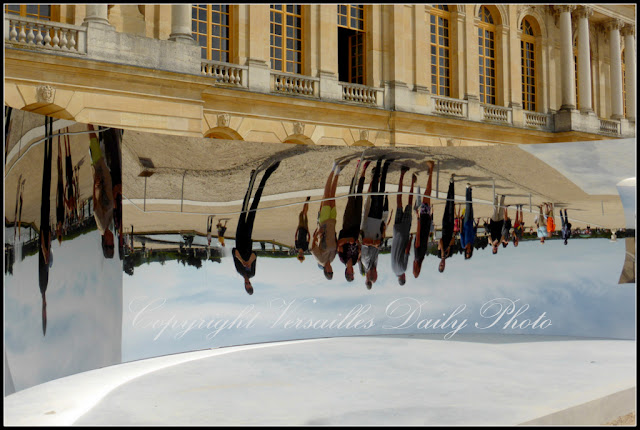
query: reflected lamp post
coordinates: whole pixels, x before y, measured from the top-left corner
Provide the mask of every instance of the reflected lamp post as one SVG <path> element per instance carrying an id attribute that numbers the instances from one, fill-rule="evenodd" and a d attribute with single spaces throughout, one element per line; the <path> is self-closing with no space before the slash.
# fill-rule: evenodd
<path id="1" fill-rule="evenodd" d="M 147 178 L 154 174 L 153 168 L 154 168 L 153 162 L 148 158 L 143 158 L 139 157 L 139 161 L 142 167 L 142 169 L 138 176 L 145 178 L 144 195 L 143 204 L 143 211 L 146 211 L 146 198 Z"/>

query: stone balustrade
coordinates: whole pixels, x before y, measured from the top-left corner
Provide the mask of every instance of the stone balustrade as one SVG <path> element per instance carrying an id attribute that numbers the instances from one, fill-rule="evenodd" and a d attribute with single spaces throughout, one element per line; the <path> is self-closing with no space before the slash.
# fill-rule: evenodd
<path id="1" fill-rule="evenodd" d="M 5 48 L 56 53 L 61 55 L 78 54 L 93 60 L 111 62 L 193 75 L 198 73 L 206 78 L 212 78 L 215 85 L 249 89 L 251 64 L 241 65 L 200 59 L 200 47 L 196 44 L 185 44 L 117 32 L 110 26 L 92 27 L 72 25 L 5 14 Z M 251 91 L 307 97 L 327 101 L 340 101 L 374 107 L 383 108 L 385 101 L 385 89 L 337 81 L 337 76 L 316 77 L 270 71 L 267 64 L 260 64 L 255 71 Z M 635 121 L 590 118 L 577 112 L 570 113 L 570 117 L 561 119 L 562 112 L 545 113 L 526 111 L 516 111 L 516 126 L 551 132 L 578 131 L 618 137 L 634 136 Z M 432 95 L 423 99 L 422 104 L 415 112 L 474 121 L 483 121 L 514 126 L 514 109 L 500 106 L 480 104 L 478 109 L 478 102 Z M 393 109 L 412 112 L 414 92 L 408 91 L 404 105 L 396 105 Z"/>
<path id="2" fill-rule="evenodd" d="M 600 119 L 600 130 L 601 132 L 613 134 L 618 135 L 620 134 L 620 125 L 619 121 L 613 120 Z"/>
<path id="3" fill-rule="evenodd" d="M 433 102 L 433 111 L 435 114 L 456 116 L 462 118 L 468 118 L 468 106 L 467 101 L 463 100 L 453 99 L 445 97 L 439 96 L 432 96 L 431 98 Z"/>
<path id="4" fill-rule="evenodd" d="M 339 84 L 342 88 L 342 100 L 351 102 L 355 102 L 370 105 L 381 106 L 383 101 L 382 95 L 377 94 L 383 92 L 383 89 L 370 87 L 364 85 L 341 82 Z"/>
<path id="5" fill-rule="evenodd" d="M 5 41 L 19 46 L 22 45 L 26 47 L 39 49 L 78 54 L 87 54 L 87 40 L 86 27 L 41 20 L 23 17 L 13 16 L 5 14 L 4 20 L 5 28 Z"/>
<path id="6" fill-rule="evenodd" d="M 531 127 L 538 128 L 549 129 L 550 127 L 549 115 L 547 114 L 537 112 L 525 111 L 524 114 L 524 123 L 526 127 Z"/>
<path id="7" fill-rule="evenodd" d="M 318 90 L 319 78 L 294 74 L 271 72 L 271 91 L 273 92 L 314 97 L 318 97 Z"/>
<path id="8" fill-rule="evenodd" d="M 247 88 L 246 75 L 247 77 L 247 66 L 241 66 L 227 63 L 208 60 L 201 60 L 201 73 L 205 76 L 212 77 L 218 84 L 226 84 L 239 87 Z"/>
<path id="9" fill-rule="evenodd" d="M 511 109 L 503 107 L 492 105 L 481 105 L 482 117 L 482 121 L 488 121 L 500 123 L 505 124 L 512 124 L 511 115 Z"/>

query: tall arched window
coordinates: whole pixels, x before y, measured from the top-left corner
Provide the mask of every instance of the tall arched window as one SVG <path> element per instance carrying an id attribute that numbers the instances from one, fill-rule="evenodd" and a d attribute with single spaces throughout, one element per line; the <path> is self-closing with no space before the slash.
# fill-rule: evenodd
<path id="1" fill-rule="evenodd" d="M 32 18 L 49 21 L 52 19 L 52 9 L 51 5 L 25 4 L 20 5 L 5 5 L 5 13 L 23 16 L 24 17 Z"/>
<path id="2" fill-rule="evenodd" d="M 229 62 L 230 52 L 230 5 L 192 5 L 192 31 L 194 39 L 196 39 L 201 47 L 201 58 L 204 59 L 225 62 Z"/>
<path id="3" fill-rule="evenodd" d="M 270 5 L 270 51 L 271 69 L 283 72 L 302 74 L 302 7 L 299 5 Z"/>
<path id="4" fill-rule="evenodd" d="M 432 8 L 430 14 L 430 40 L 431 62 L 431 78 L 432 94 L 443 96 L 450 96 L 450 16 L 449 7 L 445 5 L 439 5 Z"/>
<path id="5" fill-rule="evenodd" d="M 522 81 L 522 98 L 524 110 L 532 111 L 536 111 L 536 82 L 535 78 L 536 74 L 535 59 L 535 38 L 532 27 L 529 21 L 525 18 L 521 24 L 522 35 L 521 44 L 521 59 Z"/>
<path id="6" fill-rule="evenodd" d="M 480 22 L 478 26 L 479 67 L 479 78 L 480 102 L 486 104 L 496 104 L 496 92 L 495 41 L 496 29 L 493 16 L 487 7 L 482 6 L 479 11 Z"/>
<path id="7" fill-rule="evenodd" d="M 338 61 L 339 81 L 360 84 L 365 84 L 366 78 L 365 69 L 365 30 L 364 5 L 337 5 L 338 35 Z"/>

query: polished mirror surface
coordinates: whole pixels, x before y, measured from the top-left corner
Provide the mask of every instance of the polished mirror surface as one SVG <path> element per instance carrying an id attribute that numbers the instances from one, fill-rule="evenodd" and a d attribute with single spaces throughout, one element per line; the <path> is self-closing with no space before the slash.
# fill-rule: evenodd
<path id="1" fill-rule="evenodd" d="M 635 233 L 625 228 L 625 211 L 614 185 L 634 165 L 624 160 L 613 173 L 600 157 L 583 161 L 582 177 L 569 179 L 563 172 L 575 172 L 577 162 L 556 166 L 544 159 L 546 153 L 521 146 L 398 148 L 304 146 L 178 138 L 131 132 L 124 137 L 123 152 L 127 257 L 124 264 L 123 360 L 128 360 L 204 348 L 301 338 L 390 334 L 431 334 L 448 340 L 461 333 L 497 333 L 634 339 L 634 285 L 618 284 L 625 257 L 624 237 Z M 612 144 L 611 155 L 630 149 Z"/>
<path id="2" fill-rule="evenodd" d="M 409 335 L 454 340 L 473 334 L 550 335 L 559 339 L 584 338 L 635 339 L 635 271 L 631 268 L 635 239 L 633 213 L 635 202 L 619 181 L 633 175 L 632 145 L 611 142 L 593 143 L 592 156 L 576 161 L 574 144 L 465 147 L 343 147 L 272 144 L 178 137 L 93 126 L 18 111 L 7 112 L 5 182 L 5 388 L 6 394 L 72 374 L 134 360 L 203 349 L 283 340 L 366 335 Z M 568 156 L 559 160 L 553 153 L 564 145 Z"/>
<path id="3" fill-rule="evenodd" d="M 121 362 L 122 324 L 122 272 L 124 255 L 121 205 L 122 185 L 120 145 L 122 131 L 105 127 L 92 126 L 21 111 L 5 112 L 7 123 L 5 130 L 5 279 L 4 294 L 5 394 L 69 375 Z"/>

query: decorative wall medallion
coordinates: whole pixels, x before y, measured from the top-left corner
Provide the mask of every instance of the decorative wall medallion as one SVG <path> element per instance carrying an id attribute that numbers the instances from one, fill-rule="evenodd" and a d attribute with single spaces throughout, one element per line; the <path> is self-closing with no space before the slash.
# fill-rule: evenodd
<path id="1" fill-rule="evenodd" d="M 217 117 L 217 123 L 218 127 L 228 127 L 229 125 L 230 119 L 230 115 L 225 113 L 223 114 L 219 114 Z"/>
<path id="2" fill-rule="evenodd" d="M 367 141 L 369 140 L 369 131 L 367 130 L 360 130 L 360 140 Z"/>
<path id="3" fill-rule="evenodd" d="M 37 87 L 36 94 L 37 102 L 42 103 L 53 103 L 54 98 L 55 94 L 55 90 L 52 86 L 48 85 L 42 85 Z"/>

